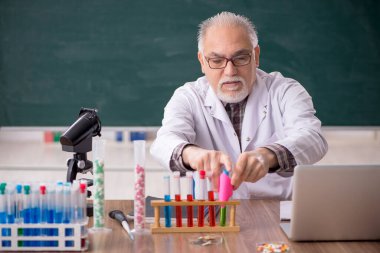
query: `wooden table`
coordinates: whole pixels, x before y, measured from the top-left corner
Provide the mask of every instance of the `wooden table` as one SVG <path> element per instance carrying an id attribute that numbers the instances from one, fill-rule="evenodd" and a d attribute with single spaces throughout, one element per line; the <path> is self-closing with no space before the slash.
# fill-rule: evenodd
<path id="1" fill-rule="evenodd" d="M 152 252 L 168 253 L 175 252 L 212 252 L 219 253 L 228 252 L 235 253 L 256 252 L 256 243 L 261 242 L 276 242 L 281 241 L 290 244 L 292 253 L 318 252 L 322 253 L 327 252 L 332 252 L 347 253 L 351 252 L 380 253 L 380 241 L 369 242 L 293 242 L 288 240 L 286 235 L 282 231 L 279 225 L 280 221 L 279 214 L 279 201 L 273 200 L 242 200 L 241 205 L 237 207 L 236 223 L 240 226 L 241 232 L 218 233 L 223 237 L 224 241 L 220 245 L 203 246 L 193 245 L 189 243 L 189 238 L 193 238 L 202 234 L 198 233 L 149 234 L 144 236 L 136 236 L 135 241 L 131 241 L 126 233 L 122 228 L 119 223 L 107 217 L 106 220 L 106 226 L 113 229 L 111 233 L 103 234 L 89 234 L 90 243 L 89 252 L 105 252 L 109 253 L 116 252 L 124 253 L 133 252 L 145 253 Z M 106 201 L 106 214 L 111 210 L 118 209 L 128 213 L 133 209 L 133 202 L 125 200 L 110 200 Z"/>

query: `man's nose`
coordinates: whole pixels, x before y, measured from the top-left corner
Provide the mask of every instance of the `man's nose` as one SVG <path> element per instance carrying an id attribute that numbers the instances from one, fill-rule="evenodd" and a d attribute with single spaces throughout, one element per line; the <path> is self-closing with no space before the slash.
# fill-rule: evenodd
<path id="1" fill-rule="evenodd" d="M 228 61 L 226 66 L 224 70 L 225 75 L 232 76 L 237 74 L 237 67 L 233 65 L 232 61 Z"/>

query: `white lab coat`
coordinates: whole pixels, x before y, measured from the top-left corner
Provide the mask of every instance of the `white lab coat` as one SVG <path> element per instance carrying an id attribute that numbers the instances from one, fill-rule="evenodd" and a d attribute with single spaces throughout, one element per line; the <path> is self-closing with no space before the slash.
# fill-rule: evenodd
<path id="1" fill-rule="evenodd" d="M 277 143 L 286 147 L 293 155 L 298 164 L 311 164 L 320 160 L 327 151 L 327 143 L 321 133 L 321 123 L 315 115 L 311 97 L 303 87 L 296 81 L 289 78 L 285 78 L 278 72 L 268 74 L 257 68 L 257 80 L 247 101 L 241 132 L 241 151 L 248 151 L 269 144 Z M 175 147 L 182 143 L 191 143 L 205 149 L 222 151 L 229 155 L 234 165 L 241 153 L 238 139 L 231 122 L 222 103 L 216 96 L 206 78 L 201 76 L 197 81 L 188 83 L 177 89 L 165 108 L 164 117 L 156 139 L 152 145 L 150 150 L 153 157 L 169 170 L 170 159 Z M 291 199 L 291 177 L 284 177 L 274 173 L 268 173 L 265 177 L 255 183 L 244 182 L 234 193 L 234 198 L 246 199 L 251 198 L 268 198 Z"/>

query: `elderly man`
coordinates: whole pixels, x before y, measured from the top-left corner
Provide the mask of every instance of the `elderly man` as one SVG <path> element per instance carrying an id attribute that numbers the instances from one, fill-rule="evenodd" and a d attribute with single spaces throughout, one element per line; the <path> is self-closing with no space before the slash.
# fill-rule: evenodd
<path id="1" fill-rule="evenodd" d="M 311 97 L 297 81 L 283 77 L 279 72 L 267 73 L 259 69 L 260 49 L 254 25 L 245 17 L 224 11 L 204 21 L 200 25 L 198 36 L 198 57 L 204 76 L 199 78 L 194 82 L 189 82 L 177 89 L 165 108 L 164 117 L 156 139 L 151 148 L 151 154 L 164 166 L 173 171 L 180 171 L 182 175 L 189 170 L 206 170 L 212 175 L 214 188 L 217 188 L 218 179 L 223 167 L 232 173 L 231 181 L 234 188 L 234 198 L 268 198 L 291 199 L 291 177 L 294 167 L 298 164 L 311 164 L 320 160 L 327 151 L 327 144 L 321 133 L 321 123 L 315 114 Z"/>

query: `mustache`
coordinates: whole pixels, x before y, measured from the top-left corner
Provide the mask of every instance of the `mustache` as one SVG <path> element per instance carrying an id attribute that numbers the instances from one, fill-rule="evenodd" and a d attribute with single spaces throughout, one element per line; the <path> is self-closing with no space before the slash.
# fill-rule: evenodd
<path id="1" fill-rule="evenodd" d="M 224 83 L 235 82 L 240 82 L 244 85 L 245 85 L 245 81 L 242 77 L 238 76 L 234 76 L 236 77 L 224 77 L 219 81 L 218 86 L 221 87 Z"/>

